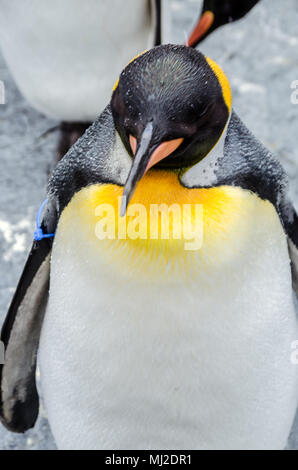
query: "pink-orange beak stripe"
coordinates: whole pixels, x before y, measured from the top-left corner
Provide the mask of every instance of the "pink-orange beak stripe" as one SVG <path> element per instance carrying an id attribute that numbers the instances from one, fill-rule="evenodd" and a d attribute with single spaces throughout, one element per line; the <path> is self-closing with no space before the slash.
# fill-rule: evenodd
<path id="1" fill-rule="evenodd" d="M 168 141 L 162 142 L 155 150 L 152 155 L 148 163 L 145 173 L 153 166 L 163 159 L 170 155 L 173 152 L 180 146 L 184 139 L 182 138 L 177 138 L 179 139 L 175 139 Z M 137 143 L 136 138 L 131 135 L 130 134 L 129 139 L 131 148 L 134 154 L 136 153 Z"/>
<path id="2" fill-rule="evenodd" d="M 134 136 L 130 135 L 129 138 L 130 145 L 134 155 L 136 154 L 137 142 L 136 138 Z"/>
<path id="3" fill-rule="evenodd" d="M 206 11 L 201 17 L 190 35 L 186 44 L 186 46 L 192 47 L 194 45 L 208 32 L 212 25 L 214 21 L 215 17 L 214 18 L 214 13 L 210 11 Z"/>

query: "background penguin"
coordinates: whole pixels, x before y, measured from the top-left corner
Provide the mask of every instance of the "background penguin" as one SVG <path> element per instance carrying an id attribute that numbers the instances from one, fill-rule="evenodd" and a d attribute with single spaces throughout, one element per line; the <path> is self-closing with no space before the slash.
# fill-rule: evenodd
<path id="1" fill-rule="evenodd" d="M 110 83 L 116 80 L 119 72 L 134 55 L 145 49 L 161 43 L 162 38 L 161 23 L 161 7 L 160 0 L 126 0 L 124 9 L 122 0 L 105 1 L 91 0 L 71 0 L 44 2 L 37 0 L 28 0 L 21 2 L 17 0 L 0 0 L 0 45 L 8 65 L 20 90 L 32 106 L 46 115 L 62 121 L 61 130 L 62 137 L 58 149 L 59 158 L 61 157 L 105 107 L 109 99 Z M 163 22 L 167 20 L 166 8 L 163 15 Z"/>
<path id="2" fill-rule="evenodd" d="M 125 68 L 114 91 L 110 105 L 56 168 L 49 187 L 49 200 L 43 220 L 43 232 L 56 233 L 52 256 L 50 237 L 34 243 L 3 328 L 2 339 L 6 345 L 6 363 L 1 372 L 1 413 L 3 423 L 12 430 L 24 431 L 34 424 L 38 411 L 38 398 L 34 380 L 36 355 L 48 287 L 51 255 L 51 288 L 40 344 L 40 361 L 44 394 L 53 433 L 60 448 L 149 449 L 284 448 L 297 406 L 298 379 L 295 367 L 290 363 L 291 345 L 298 333 L 292 296 L 288 240 L 294 270 L 297 274 L 298 218 L 286 195 L 287 179 L 279 163 L 254 138 L 231 108 L 231 96 L 228 81 L 218 66 L 195 50 L 181 46 L 160 46 L 142 55 Z M 185 253 L 183 240 L 98 240 L 95 235 L 96 209 L 101 203 L 117 205 L 124 188 L 128 203 L 127 217 L 132 203 L 204 204 L 204 243 L 199 251 Z"/>
<path id="3" fill-rule="evenodd" d="M 202 11 L 198 22 L 189 37 L 187 45 L 195 47 L 204 39 L 217 28 L 226 24 L 240 19 L 246 15 L 260 0 L 204 0 Z"/>

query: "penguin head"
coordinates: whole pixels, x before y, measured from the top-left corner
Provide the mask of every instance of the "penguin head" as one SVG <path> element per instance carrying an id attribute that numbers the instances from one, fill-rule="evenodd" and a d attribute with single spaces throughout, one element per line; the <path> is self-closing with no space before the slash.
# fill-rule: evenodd
<path id="1" fill-rule="evenodd" d="M 218 65 L 195 50 L 184 46 L 165 45 L 156 47 L 144 53 L 128 64 L 121 74 L 113 93 L 111 103 L 112 112 L 116 129 L 132 159 L 132 166 L 124 190 L 123 204 L 121 213 L 124 214 L 128 203 L 138 182 L 149 169 L 154 166 L 175 171 L 189 168 L 204 158 L 218 141 L 228 121 L 231 109 L 231 94 L 228 80 Z"/>
<path id="2" fill-rule="evenodd" d="M 202 11 L 201 15 L 197 24 L 190 36 L 187 44 L 192 47 L 195 47 L 200 41 L 219 27 L 231 22 L 238 20 L 245 16 L 260 0 L 204 0 Z"/>

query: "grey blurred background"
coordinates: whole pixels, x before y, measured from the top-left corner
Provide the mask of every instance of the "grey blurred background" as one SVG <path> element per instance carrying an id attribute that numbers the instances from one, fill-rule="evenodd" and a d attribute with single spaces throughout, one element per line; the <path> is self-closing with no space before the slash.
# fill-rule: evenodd
<path id="1" fill-rule="evenodd" d="M 227 25 L 213 33 L 200 47 L 203 53 L 210 56 L 221 65 L 229 77 L 233 92 L 233 106 L 249 128 L 281 161 L 288 173 L 290 180 L 290 194 L 298 210 L 298 104 L 291 103 L 291 84 L 298 79 L 298 0 L 262 0 L 242 21 Z M 54 166 L 58 132 L 46 133 L 59 122 L 48 119 L 30 107 L 20 94 L 0 53 L 0 80 L 4 81 L 6 104 L 0 106 L 0 160 L 1 164 L 0 181 L 0 324 L 4 319 L 5 315 L 32 241 L 35 214 L 41 202 L 45 197 L 45 190 L 48 177 Z M 11 434 L 0 425 L 0 449 L 56 449 L 47 421 L 45 410 L 41 404 L 40 416 L 34 429 L 22 435 Z M 183 43 L 198 16 L 202 0 L 171 0 L 173 42 Z M 298 415 L 289 440 L 288 449 L 298 449 Z"/>

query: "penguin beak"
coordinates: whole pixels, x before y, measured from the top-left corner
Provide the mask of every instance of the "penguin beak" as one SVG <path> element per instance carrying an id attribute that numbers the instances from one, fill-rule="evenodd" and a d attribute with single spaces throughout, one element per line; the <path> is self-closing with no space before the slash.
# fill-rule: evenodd
<path id="1" fill-rule="evenodd" d="M 190 35 L 188 40 L 186 44 L 186 46 L 192 47 L 196 47 L 196 46 L 200 41 L 210 30 L 213 24 L 215 19 L 215 14 L 211 11 L 205 11 L 201 16 L 198 22 Z"/>
<path id="2" fill-rule="evenodd" d="M 136 188 L 137 184 L 148 170 L 157 163 L 169 155 L 180 146 L 184 139 L 182 138 L 172 140 L 163 142 L 158 145 L 152 144 L 153 128 L 153 123 L 149 122 L 146 126 L 138 143 L 136 138 L 130 135 L 130 142 L 131 148 L 135 156 L 125 185 L 122 197 L 120 215 L 124 216 L 131 198 Z"/>

